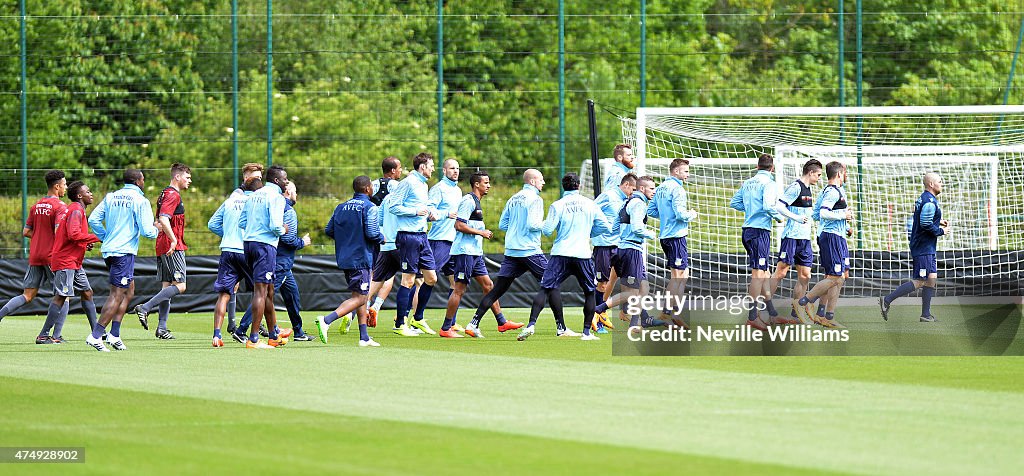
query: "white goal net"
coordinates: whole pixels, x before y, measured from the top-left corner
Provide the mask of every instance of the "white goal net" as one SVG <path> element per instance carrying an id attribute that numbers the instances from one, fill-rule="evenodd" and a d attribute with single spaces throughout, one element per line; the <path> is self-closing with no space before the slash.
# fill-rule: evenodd
<path id="1" fill-rule="evenodd" d="M 824 163 L 840 161 L 849 167 L 845 188 L 855 216 L 848 244 L 851 251 L 851 278 L 844 289 L 845 296 L 879 296 L 910 276 L 910 263 L 907 229 L 926 172 L 938 172 L 946 184 L 939 198 L 944 219 L 951 223 L 951 233 L 938 241 L 939 295 L 1020 295 L 1024 237 L 1024 107 L 977 107 L 782 108 L 639 108 L 636 118 L 621 118 L 623 141 L 633 146 L 637 161 L 635 173 L 654 176 L 659 183 L 669 176 L 668 165 L 674 158 L 690 159 L 689 202 L 701 215 L 690 227 L 691 289 L 694 293 L 741 292 L 749 274 L 741 241 L 742 214 L 728 207 L 729 200 L 742 183 L 754 174 L 758 156 L 764 152 L 776 157 L 776 184 L 780 189 L 800 176 L 803 164 L 812 157 Z M 656 286 L 668 278 L 660 246 L 653 242 L 648 248 L 648 267 Z M 589 160 L 581 168 L 584 190 L 593 191 Z M 782 224 L 773 232 L 773 255 L 777 252 Z M 778 292 L 788 296 L 794 272 Z M 816 195 L 826 183 L 824 175 L 812 192 Z M 603 160 L 602 169 L 611 166 L 611 159 Z"/>

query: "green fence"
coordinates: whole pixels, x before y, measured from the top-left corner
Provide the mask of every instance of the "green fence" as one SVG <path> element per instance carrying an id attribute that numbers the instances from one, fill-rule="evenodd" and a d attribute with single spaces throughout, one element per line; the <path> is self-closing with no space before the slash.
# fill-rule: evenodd
<path id="1" fill-rule="evenodd" d="M 153 186 L 166 181 L 164 170 L 173 162 L 182 161 L 199 171 L 194 198 L 215 202 L 235 186 L 239 162 L 276 162 L 302 173 L 301 192 L 322 202 L 316 216 L 329 214 L 334 200 L 346 195 L 355 173 L 375 176 L 384 155 L 408 158 L 421 151 L 460 159 L 465 170 L 482 167 L 496 175 L 496 203 L 516 189 L 523 168 L 538 167 L 552 179 L 589 157 L 585 101 L 592 98 L 606 110 L 628 111 L 638 106 L 784 106 L 988 104 L 1021 101 L 1021 80 L 1012 76 L 1024 13 L 1022 1 L 928 2 L 928 12 L 912 0 L 751 2 L 746 0 L 610 1 L 584 0 L 418 2 L 366 0 L 252 1 L 21 0 L 0 5 L 0 35 L 8 46 L 0 56 L 0 209 L 1 256 L 22 256 L 20 234 L 25 208 L 43 193 L 42 172 L 55 167 L 106 190 L 127 166 L 153 170 Z M 605 116 L 598 121 L 602 152 L 608 154 L 620 135 L 617 121 Z"/>

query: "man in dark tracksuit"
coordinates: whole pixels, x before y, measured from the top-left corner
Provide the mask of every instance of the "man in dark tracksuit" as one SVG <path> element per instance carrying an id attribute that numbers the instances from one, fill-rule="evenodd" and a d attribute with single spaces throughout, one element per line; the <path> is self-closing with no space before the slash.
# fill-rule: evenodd
<path id="1" fill-rule="evenodd" d="M 368 312 L 365 305 L 369 294 L 374 245 L 383 241 L 378 222 L 378 207 L 370 201 L 368 193 L 371 189 L 370 179 L 366 176 L 358 176 L 353 182 L 353 198 L 337 206 L 330 220 L 325 227 L 325 234 L 335 241 L 335 254 L 337 267 L 344 272 L 352 296 L 343 302 L 332 313 L 317 318 L 317 327 L 321 341 L 327 344 L 329 326 L 336 320 L 353 312 L 357 313 L 360 336 L 359 347 L 376 347 L 380 345 L 368 336 Z M 342 334 L 347 333 L 347 329 L 342 329 Z"/>

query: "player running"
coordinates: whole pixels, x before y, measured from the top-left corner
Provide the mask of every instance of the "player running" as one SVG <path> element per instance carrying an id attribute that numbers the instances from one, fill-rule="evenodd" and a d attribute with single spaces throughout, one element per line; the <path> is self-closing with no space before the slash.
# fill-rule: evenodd
<path id="1" fill-rule="evenodd" d="M 23 236 L 30 239 L 28 268 L 22 282 L 23 293 L 12 298 L 0 309 L 0 321 L 5 317 L 31 301 L 37 296 L 40 288 L 52 282 L 53 274 L 51 270 L 51 252 L 54 241 L 54 227 L 56 218 L 67 207 L 61 200 L 68 188 L 64 172 L 59 170 L 50 170 L 44 176 L 48 190 L 46 195 L 35 203 L 29 210 L 27 220 L 23 230 Z M 53 322 L 48 321 L 36 340 L 36 344 L 49 344 L 54 343 L 49 335 Z M 89 323 L 95 325 L 94 320 Z"/>
<path id="2" fill-rule="evenodd" d="M 834 319 L 834 311 L 840 292 L 849 272 L 849 252 L 846 238 L 850 232 L 849 221 L 853 219 L 853 210 L 848 207 L 845 191 L 842 186 L 845 181 L 847 172 L 846 167 L 841 162 L 831 161 L 825 167 L 828 184 L 819 195 L 812 216 L 820 222 L 819 236 L 817 240 L 821 263 L 826 279 L 820 281 L 804 296 L 799 299 L 798 305 L 804 312 L 804 316 L 810 321 L 826 327 L 844 327 Z M 816 315 L 811 309 L 811 304 L 823 297 L 825 301 L 824 315 Z"/>
<path id="3" fill-rule="evenodd" d="M 923 183 L 925 189 L 915 203 L 913 219 L 909 233 L 910 250 L 913 262 L 910 280 L 902 284 L 888 295 L 879 299 L 880 308 L 883 319 L 887 321 L 891 302 L 918 289 L 922 289 L 922 307 L 921 322 L 936 322 L 936 318 L 931 313 L 931 301 L 934 295 L 937 276 L 936 250 L 938 237 L 949 233 L 949 222 L 943 219 L 937 196 L 941 193 L 944 185 L 940 175 L 933 172 L 924 174 Z"/>
<path id="4" fill-rule="evenodd" d="M 383 301 L 383 297 L 377 292 L 383 292 L 387 283 L 391 282 L 396 274 L 401 270 L 401 260 L 395 243 L 397 236 L 397 216 L 390 212 L 390 207 L 395 197 L 388 195 L 383 201 L 381 206 L 377 207 L 377 222 L 381 237 L 379 249 L 372 262 L 372 277 L 369 294 Z M 371 305 L 368 310 L 367 323 L 369 327 L 376 327 L 377 315 Z M 416 336 L 420 334 L 410 329 L 403 329 L 401 336 Z"/>
<path id="5" fill-rule="evenodd" d="M 430 208 L 427 183 L 435 168 L 433 157 L 427 153 L 420 153 L 413 158 L 413 171 L 398 186 L 392 193 L 394 197 L 389 211 L 397 217 L 397 226 L 396 245 L 401 260 L 402 276 L 397 298 L 397 317 L 394 332 L 400 335 L 409 335 L 411 326 L 427 334 L 436 334 L 423 318 L 421 311 L 417 310 L 418 315 L 407 325 L 405 321 L 411 310 L 413 289 L 417 274 L 422 273 L 424 281 L 420 288 L 418 296 L 418 308 L 425 306 L 429 299 L 437 280 L 436 267 L 427 237 L 427 221 L 439 218 L 437 210 Z"/>
<path id="6" fill-rule="evenodd" d="M 811 269 L 814 259 L 811 243 L 813 206 L 814 202 L 810 187 L 817 184 L 822 173 L 822 163 L 816 159 L 811 159 L 803 165 L 801 178 L 797 179 L 786 188 L 776 204 L 776 210 L 787 219 L 782 236 L 776 269 L 770 280 L 770 291 L 773 296 L 780 282 L 786 278 L 790 269 L 795 265 L 798 275 L 791 302 L 791 319 L 778 317 L 773 319 L 775 324 L 796 324 L 800 322 L 797 312 L 797 300 L 806 293 L 811 275 Z"/>
<path id="7" fill-rule="evenodd" d="M 371 201 L 380 208 L 391 190 L 392 186 L 397 186 L 404 171 L 400 160 L 394 156 L 388 156 L 383 160 L 381 165 L 383 176 L 377 180 L 373 182 L 373 193 L 370 197 Z M 377 316 L 393 286 L 393 279 L 389 279 L 383 282 L 371 282 L 370 294 L 373 298 L 368 305 L 368 326 L 376 327 Z M 380 254 L 380 243 L 373 250 L 374 259 Z"/>
<path id="8" fill-rule="evenodd" d="M 751 270 L 751 277 L 748 287 L 749 305 L 747 325 L 763 331 L 767 330 L 766 323 L 759 316 L 759 308 L 762 302 L 766 305 L 771 319 L 775 319 L 778 314 L 771 302 L 769 264 L 772 220 L 781 221 L 775 206 L 776 200 L 774 181 L 774 158 L 768 154 L 762 154 L 758 159 L 757 173 L 751 178 L 745 181 L 729 203 L 731 208 L 744 212 L 745 217 L 742 230 L 742 241 L 748 256 L 748 265 Z"/>
<path id="9" fill-rule="evenodd" d="M 382 240 L 378 224 L 378 208 L 368 199 L 372 185 L 368 176 L 360 176 L 353 180 L 354 197 L 337 206 L 331 219 L 325 227 L 325 233 L 335 241 L 335 250 L 336 264 L 345 274 L 351 297 L 340 304 L 337 309 L 326 316 L 319 316 L 316 321 L 320 340 L 326 344 L 330 325 L 341 316 L 345 316 L 353 311 L 357 312 L 360 337 L 358 346 L 363 347 L 376 347 L 380 345 L 368 335 L 367 324 L 368 313 L 365 306 L 370 286 L 373 247 Z"/>
<path id="10" fill-rule="evenodd" d="M 535 169 L 529 169 L 524 172 L 522 190 L 512 196 L 506 203 L 499 221 L 499 228 L 506 232 L 504 257 L 492 290 L 486 294 L 477 308 L 471 321 L 472 326 L 478 330 L 482 318 L 495 302 L 509 290 L 513 282 L 528 271 L 540 282 L 549 263 L 541 248 L 541 235 L 544 223 L 543 199 L 539 195 L 545 184 L 542 173 Z M 512 329 L 499 326 L 499 333 Z M 519 323 L 505 324 L 508 326 Z"/>
<path id="11" fill-rule="evenodd" d="M 246 163 L 241 170 L 242 174 L 242 186 L 234 190 L 232 194 L 242 195 L 244 184 L 252 178 L 256 178 L 261 179 L 257 188 L 262 187 L 262 180 L 264 169 L 264 165 L 257 163 Z M 236 330 L 236 293 L 238 289 L 237 283 L 226 306 L 226 316 L 228 320 L 228 326 L 227 331 L 233 334 Z M 241 241 L 239 237 L 238 245 L 241 250 Z M 243 339 L 238 342 L 244 343 L 245 336 L 243 334 Z M 238 251 L 243 254 L 244 261 L 244 251 Z M 240 214 L 240 207 L 238 211 Z"/>
<path id="12" fill-rule="evenodd" d="M 438 210 L 439 218 L 431 224 L 427 236 L 435 263 L 443 276 L 448 277 L 450 287 L 449 292 L 449 300 L 454 288 L 453 269 L 450 260 L 452 246 L 456 238 L 456 226 L 457 210 L 463 198 L 462 192 L 458 185 L 460 173 L 459 163 L 454 159 L 445 159 L 442 168 L 442 177 L 428 192 L 430 207 Z M 463 332 L 461 326 L 454 325 L 457 332 Z M 423 318 L 421 313 L 417 318 Z"/>
<path id="13" fill-rule="evenodd" d="M 53 323 L 53 343 L 62 343 L 61 331 L 67 316 L 67 304 L 70 298 L 77 294 L 81 296 L 81 307 L 92 325 L 96 323 L 97 313 L 93 298 L 93 292 L 87 276 L 82 268 L 85 252 L 92 249 L 94 243 L 99 242 L 99 238 L 89 232 L 86 212 L 86 208 L 93 203 L 93 195 L 87 186 L 81 181 L 74 181 L 68 187 L 68 192 L 71 202 L 57 217 L 55 225 L 53 251 L 50 268 L 54 275 L 54 296 L 48 308 L 46 321 Z M 107 343 L 118 350 L 124 350 L 124 345 L 119 337 L 113 338 L 108 335 Z"/>
<path id="14" fill-rule="evenodd" d="M 403 173 L 403 167 L 399 158 L 394 156 L 388 156 L 381 162 L 382 176 L 373 182 L 372 191 L 373 192 L 370 196 L 370 200 L 374 205 L 379 206 L 383 203 L 384 198 L 390 193 L 400 180 Z"/>
<path id="15" fill-rule="evenodd" d="M 185 210 L 180 191 L 186 190 L 192 182 L 190 167 L 180 163 L 176 163 L 171 166 L 171 180 L 169 186 L 162 191 L 157 202 L 158 216 L 156 225 L 160 232 L 156 241 L 157 269 L 157 277 L 161 282 L 162 290 L 148 301 L 135 307 L 135 312 L 144 328 L 148 330 L 148 315 L 153 307 L 157 305 L 159 312 L 159 320 L 155 335 L 158 339 L 174 339 L 173 335 L 167 328 L 167 320 L 169 315 L 171 298 L 186 291 L 186 269 L 184 253 L 188 248 L 184 240 L 185 218 Z"/>
<path id="16" fill-rule="evenodd" d="M 470 178 L 471 192 L 465 195 L 458 206 L 457 219 L 455 226 L 457 233 L 451 252 L 451 260 L 454 277 L 453 290 L 448 300 L 445 320 L 439 333 L 441 337 L 457 338 L 462 336 L 454 328 L 456 312 L 471 279 L 476 280 L 481 286 L 485 295 L 491 291 L 494 287 L 486 268 L 483 257 L 483 239 L 492 239 L 493 233 L 485 228 L 481 200 L 490 192 L 490 176 L 485 172 L 477 171 Z M 494 301 L 492 307 L 498 326 L 499 333 L 523 327 L 521 323 L 507 321 L 502 312 L 498 302 Z M 471 322 L 465 329 L 466 334 L 472 337 L 483 338 L 483 334 L 479 327 L 479 322 Z"/>
<path id="17" fill-rule="evenodd" d="M 689 273 L 689 258 L 687 238 L 690 222 L 696 220 L 699 214 L 696 210 L 688 208 L 688 194 L 683 184 L 689 179 L 689 161 L 685 159 L 674 159 L 669 166 L 670 177 L 657 187 L 653 198 L 649 203 L 647 212 L 650 217 L 659 219 L 659 232 L 661 245 L 671 273 L 667 291 L 670 295 L 681 297 L 679 302 L 683 303 L 680 309 L 665 308 L 662 314 L 662 319 L 670 319 L 678 326 L 687 327 L 682 315 L 685 308 L 685 288 Z"/>
<path id="18" fill-rule="evenodd" d="M 249 177 L 241 188 L 234 191 L 215 212 L 208 222 L 208 227 L 212 232 L 221 237 L 220 246 L 221 253 L 218 264 L 218 274 L 212 289 L 218 293 L 214 314 L 213 347 L 223 347 L 221 328 L 226 313 L 241 280 L 245 280 L 252 286 L 252 273 L 245 260 L 244 245 L 242 237 L 243 231 L 239 224 L 241 212 L 250 195 L 264 185 L 259 177 Z M 229 327 L 228 331 L 237 342 L 246 343 L 245 331 L 239 332 Z"/>
<path id="19" fill-rule="evenodd" d="M 290 181 L 283 192 L 286 202 L 283 219 L 288 231 L 280 237 L 275 264 L 274 285 L 275 293 L 280 292 L 285 305 L 292 328 L 292 341 L 311 341 L 312 337 L 305 333 L 302 326 L 300 290 L 292 272 L 296 251 L 312 244 L 308 232 L 300 238 L 297 231 L 298 227 L 297 214 L 293 207 L 297 202 L 297 190 L 294 182 Z M 250 305 L 239 324 L 238 332 L 244 335 L 251 323 L 252 317 L 252 310 Z M 265 335 L 261 329 L 261 335 Z M 282 329 L 278 328 L 279 334 Z"/>
<path id="20" fill-rule="evenodd" d="M 649 284 L 647 280 L 646 263 L 643 251 L 646 240 L 655 238 L 655 234 L 647 229 L 647 223 L 650 200 L 654 198 L 656 191 L 654 179 L 648 175 L 637 179 L 637 188 L 626 201 L 616 217 L 620 230 L 619 253 L 616 263 L 616 271 L 624 288 L 623 299 L 628 299 L 632 296 L 644 296 L 649 294 Z M 639 315 L 630 317 L 630 328 L 639 328 L 643 322 L 651 320 L 645 309 Z M 585 327 L 584 334 L 588 333 Z"/>
<path id="21" fill-rule="evenodd" d="M 619 214 L 625 202 L 635 190 L 637 177 L 631 173 L 627 173 L 622 178 L 617 186 L 603 191 L 596 199 L 595 203 L 611 226 L 611 232 L 603 233 L 593 238 L 595 271 L 597 278 L 597 309 L 603 305 L 607 308 L 606 299 L 610 299 L 617 279 L 617 274 L 612 265 L 615 260 L 620 238 L 619 221 Z M 599 333 L 608 333 L 605 327 L 614 328 L 613 324 L 608 320 L 606 311 L 596 311 L 596 324 L 593 330 Z"/>
<path id="22" fill-rule="evenodd" d="M 145 178 L 141 171 L 134 169 L 126 169 L 123 175 L 124 188 L 107 194 L 89 216 L 88 222 L 91 229 L 102 242 L 101 253 L 109 271 L 110 294 L 103 306 L 100 318 L 86 342 L 98 351 L 108 352 L 101 339 L 107 325 L 111 326 L 108 342 L 112 338 L 120 341 L 120 326 L 134 293 L 134 268 L 140 236 L 155 239 L 158 233 L 150 204 L 143 194 Z"/>
<path id="23" fill-rule="evenodd" d="M 550 206 L 542 230 L 545 236 L 557 235 L 552 246 L 550 261 L 544 272 L 541 282 L 541 289 L 534 298 L 529 323 L 516 339 L 522 341 L 535 333 L 534 325 L 545 305 L 545 300 L 549 300 L 555 318 L 557 329 L 556 335 L 560 337 L 576 337 L 581 335 L 566 327 L 562 312 L 560 284 L 570 276 L 575 276 L 584 293 L 584 321 L 586 325 L 582 340 L 596 340 L 598 336 L 590 334 L 589 326 L 593 319 L 596 302 L 596 279 L 590 245 L 591 236 L 608 232 L 611 227 L 593 201 L 579 194 L 579 175 L 570 172 L 562 178 L 562 186 L 565 191 L 564 196 Z"/>
<path id="24" fill-rule="evenodd" d="M 252 303 L 253 321 L 249 338 L 246 344 L 247 348 L 267 349 L 285 345 L 292 330 L 278 331 L 273 301 L 274 293 L 274 272 L 276 265 L 276 257 L 280 236 L 289 231 L 283 220 L 285 201 L 282 191 L 288 185 L 287 172 L 283 167 L 275 165 L 269 168 L 266 175 L 267 183 L 248 198 L 243 206 L 238 225 L 243 229 L 243 245 L 247 266 L 251 270 L 254 286 Z M 258 329 L 265 316 L 269 334 L 268 343 L 260 343 Z"/>
<path id="25" fill-rule="evenodd" d="M 614 189 L 620 185 L 623 177 L 628 173 L 632 173 L 634 166 L 634 158 L 631 145 L 626 144 L 617 144 L 613 150 L 613 157 L 615 161 L 610 168 L 607 175 L 602 183 L 602 192 Z"/>

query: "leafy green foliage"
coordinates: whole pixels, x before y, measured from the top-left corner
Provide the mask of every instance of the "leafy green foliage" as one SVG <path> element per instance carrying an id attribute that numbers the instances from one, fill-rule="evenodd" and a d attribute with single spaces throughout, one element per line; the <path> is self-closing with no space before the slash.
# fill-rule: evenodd
<path id="1" fill-rule="evenodd" d="M 73 178 L 87 178 L 96 190 L 111 188 L 124 167 L 164 169 L 172 162 L 185 162 L 197 170 L 194 193 L 216 198 L 233 189 L 230 3 L 210 0 L 70 0 L 59 2 L 27 1 L 29 169 L 63 168 Z M 437 20 L 434 2 L 352 0 L 276 2 L 273 23 L 273 161 L 289 166 L 304 195 L 337 201 L 347 196 L 354 170 L 376 176 L 381 158 L 437 151 Z M 838 104 L 839 18 L 835 1 L 716 0 L 648 2 L 646 64 L 647 106 L 826 106 Z M 444 5 L 444 155 L 459 158 L 464 169 L 483 167 L 513 191 L 524 168 L 538 167 L 554 178 L 559 155 L 557 2 L 463 0 Z M 1020 20 L 1003 1 L 879 0 L 866 6 L 863 28 L 863 89 L 865 105 L 989 104 L 1002 102 Z M 566 165 L 570 171 L 590 155 L 585 100 L 594 98 L 604 109 L 627 113 L 640 104 L 640 22 L 638 2 L 622 0 L 566 2 Z M 243 0 L 239 4 L 239 161 L 265 162 L 267 157 L 267 26 L 265 1 Z M 0 168 L 12 170 L 20 167 L 19 58 L 14 45 L 0 59 Z M 844 88 L 848 105 L 854 104 L 856 63 L 854 1 L 845 6 Z M 0 42 L 19 44 L 17 1 L 0 5 Z M 619 123 L 600 113 L 601 155 L 608 155 L 621 134 Z M 21 192 L 19 176 L 0 181 L 0 193 L 15 197 Z M 42 192 L 38 179 L 30 176 L 30 197 Z M 1019 91 L 1024 80 L 1015 78 L 1013 91 Z"/>

